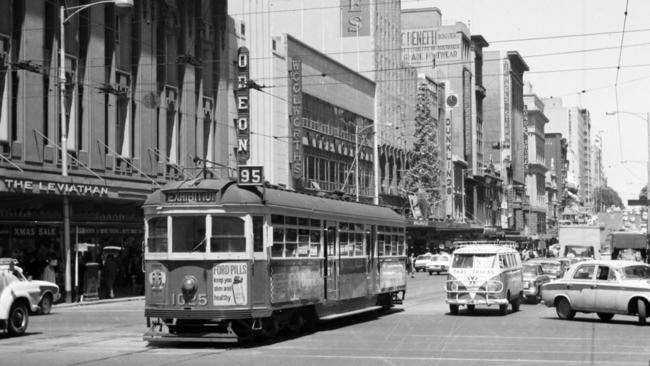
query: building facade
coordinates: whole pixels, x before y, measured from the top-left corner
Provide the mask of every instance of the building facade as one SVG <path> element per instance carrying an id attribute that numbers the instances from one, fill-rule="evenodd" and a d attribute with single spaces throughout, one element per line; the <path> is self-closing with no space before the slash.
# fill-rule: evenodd
<path id="1" fill-rule="evenodd" d="M 544 114 L 544 106 L 541 100 L 534 94 L 526 94 L 524 97 L 524 124 L 526 132 L 524 154 L 524 165 L 526 173 L 526 190 L 529 200 L 530 208 L 528 212 L 524 212 L 524 220 L 530 236 L 538 236 L 546 233 L 548 201 L 548 195 L 546 185 L 546 175 L 547 169 L 545 163 L 545 147 L 544 128 L 548 120 Z"/>
<path id="2" fill-rule="evenodd" d="M 547 212 L 547 230 L 549 234 L 557 233 L 558 220 L 561 220 L 561 214 L 567 205 L 568 189 L 566 183 L 566 178 L 568 170 L 569 162 L 567 158 L 568 144 L 560 133 L 545 133 L 545 152 L 545 165 L 547 169 L 547 184 L 550 183 L 548 201 L 549 208 Z"/>
<path id="3" fill-rule="evenodd" d="M 70 9 L 64 13 L 71 18 L 65 23 L 65 82 L 60 82 L 58 76 L 60 39 L 57 31 L 60 6 L 75 6 L 77 2 L 6 1 L 0 4 L 0 41 L 4 47 L 2 75 L 1 133 L 0 188 L 3 204 L 0 214 L 0 256 L 16 256 L 22 261 L 29 259 L 28 274 L 38 278 L 47 257 L 63 258 L 58 280 L 69 301 L 72 288 L 72 260 L 76 243 L 93 243 L 95 250 L 84 261 L 100 261 L 103 246 L 122 247 L 119 257 L 121 266 L 141 254 L 143 231 L 141 205 L 147 194 L 168 180 L 191 179 L 205 167 L 226 166 L 227 127 L 225 110 L 228 97 L 221 87 L 227 83 L 226 8 L 222 2 L 195 1 L 136 1 L 133 8 L 118 8 L 111 4 L 96 4 L 74 15 Z M 211 172 L 217 176 L 229 176 L 226 169 Z M 64 170 L 63 153 L 69 159 Z M 59 87 L 64 89 L 60 101 Z"/>
<path id="4" fill-rule="evenodd" d="M 484 52 L 483 78 L 486 91 L 486 97 L 484 103 L 484 131 L 485 159 L 493 164 L 503 180 L 503 199 L 501 203 L 502 213 L 501 224 L 504 229 L 523 234 L 525 225 L 523 213 L 529 209 L 525 188 L 524 159 L 524 115 L 523 78 L 524 72 L 529 70 L 528 66 L 518 52 L 514 51 L 503 52 L 499 51 Z"/>

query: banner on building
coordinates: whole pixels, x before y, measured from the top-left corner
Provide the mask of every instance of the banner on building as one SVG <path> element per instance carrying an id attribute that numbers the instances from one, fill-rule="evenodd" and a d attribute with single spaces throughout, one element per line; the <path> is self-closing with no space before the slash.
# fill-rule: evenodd
<path id="1" fill-rule="evenodd" d="M 504 133 L 503 131 L 504 140 L 502 146 L 504 150 L 510 149 L 511 141 L 511 89 L 510 68 L 509 61 L 505 60 L 503 64 L 503 88 L 504 86 L 503 95 L 503 102 L 504 100 L 503 110 L 504 116 L 503 123 Z M 509 154 L 509 152 L 505 152 L 503 153 Z"/>
<path id="2" fill-rule="evenodd" d="M 341 0 L 341 36 L 343 37 L 370 36 L 370 11 L 369 4 L 370 0 Z"/>
<path id="3" fill-rule="evenodd" d="M 447 62 L 452 62 L 461 61 L 462 51 L 462 38 L 457 29 L 434 28 L 407 29 L 401 32 L 403 56 L 405 62 L 410 66 L 415 67 L 430 66 L 434 67 L 437 64 L 443 64 Z"/>
<path id="4" fill-rule="evenodd" d="M 463 71 L 463 98 L 462 102 L 463 112 L 464 134 L 464 150 L 465 160 L 471 168 L 472 164 L 473 145 L 472 130 L 472 75 L 470 71 L 464 68 Z"/>
<path id="5" fill-rule="evenodd" d="M 292 174 L 294 179 L 301 179 L 303 175 L 303 147 L 302 142 L 303 134 L 302 117 L 303 113 L 302 106 L 302 63 L 300 57 L 293 57 L 290 62 L 291 87 L 290 94 L 290 120 L 292 151 Z"/>
<path id="6" fill-rule="evenodd" d="M 523 139 L 524 155 L 523 159 L 524 163 L 524 172 L 527 173 L 529 168 L 529 154 L 528 149 L 529 151 L 528 130 L 528 110 L 526 105 L 524 103 L 523 110 L 523 124 L 524 128 Z"/>

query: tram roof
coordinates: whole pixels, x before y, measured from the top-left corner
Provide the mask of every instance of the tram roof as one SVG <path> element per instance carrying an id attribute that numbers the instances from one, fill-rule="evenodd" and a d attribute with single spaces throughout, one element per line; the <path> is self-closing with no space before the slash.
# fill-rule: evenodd
<path id="1" fill-rule="evenodd" d="M 165 203 L 165 193 L 175 191 L 179 192 L 186 191 L 190 192 L 205 191 L 220 192 L 216 202 L 209 202 L 213 205 L 265 205 L 310 212 L 325 214 L 364 218 L 378 220 L 385 220 L 405 222 L 404 218 L 392 209 L 385 207 L 362 203 L 353 202 L 323 197 L 272 187 L 240 186 L 234 181 L 210 179 L 203 179 L 194 181 L 172 182 L 167 184 L 147 197 L 143 206 L 160 205 Z M 192 205 L 196 203 L 188 203 Z"/>

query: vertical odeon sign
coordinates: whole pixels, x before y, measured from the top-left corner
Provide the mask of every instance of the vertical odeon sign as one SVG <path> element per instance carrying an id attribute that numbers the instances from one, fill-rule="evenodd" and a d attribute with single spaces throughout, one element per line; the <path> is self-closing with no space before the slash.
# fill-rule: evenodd
<path id="1" fill-rule="evenodd" d="M 237 133 L 237 158 L 238 164 L 245 165 L 250 157 L 250 90 L 248 86 L 249 82 L 249 50 L 245 47 L 239 47 L 237 55 L 237 88 L 235 92 L 237 111 L 236 127 Z"/>
<path id="2" fill-rule="evenodd" d="M 302 68 L 301 59 L 297 57 L 293 57 L 291 61 L 291 69 L 290 73 L 291 81 L 291 88 L 290 95 L 291 105 L 290 118 L 292 142 L 292 173 L 294 179 L 300 179 L 303 175 L 303 157 L 302 136 L 303 134 L 302 127 Z"/>

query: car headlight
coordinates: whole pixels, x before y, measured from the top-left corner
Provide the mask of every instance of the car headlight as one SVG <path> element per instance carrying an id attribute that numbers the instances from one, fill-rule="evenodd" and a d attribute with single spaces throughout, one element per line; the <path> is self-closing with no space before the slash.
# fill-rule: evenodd
<path id="1" fill-rule="evenodd" d="M 486 287 L 487 291 L 492 292 L 497 292 L 501 291 L 502 287 L 501 282 L 491 280 L 487 282 L 487 286 Z"/>
<path id="2" fill-rule="evenodd" d="M 453 280 L 447 282 L 447 287 L 448 291 L 458 291 L 458 285 L 457 281 Z"/>

